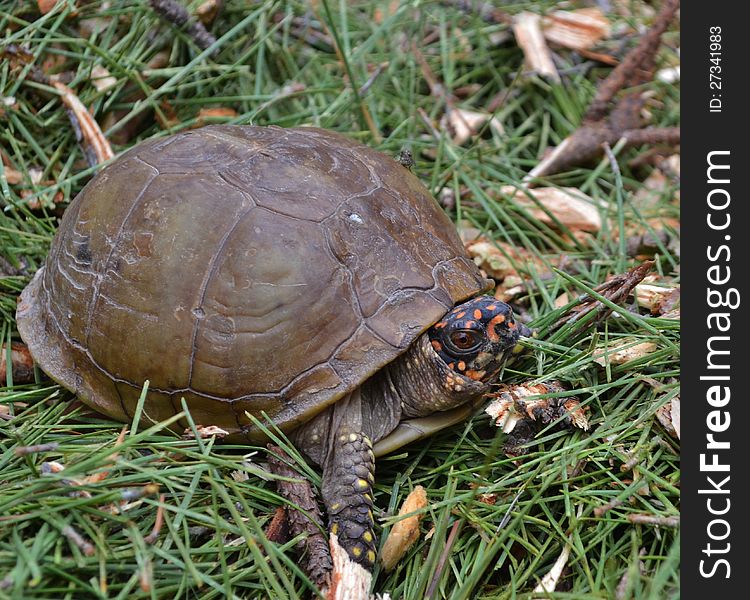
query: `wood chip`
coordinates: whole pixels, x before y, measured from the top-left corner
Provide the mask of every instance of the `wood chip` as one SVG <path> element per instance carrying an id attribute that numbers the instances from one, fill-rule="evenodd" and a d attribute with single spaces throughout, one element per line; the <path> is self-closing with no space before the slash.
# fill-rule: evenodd
<path id="1" fill-rule="evenodd" d="M 556 83 L 560 83 L 561 79 L 552 59 L 551 53 L 547 45 L 542 31 L 540 15 L 526 11 L 515 16 L 512 27 L 518 46 L 523 50 L 527 68 L 531 71 Z"/>
<path id="2" fill-rule="evenodd" d="M 229 432 L 217 426 L 210 426 L 196 425 L 196 429 L 198 436 L 202 439 L 210 438 L 215 436 L 218 439 L 222 439 L 227 436 Z M 182 434 L 183 439 L 196 439 L 196 433 L 190 428 L 186 428 Z"/>
<path id="3" fill-rule="evenodd" d="M 489 119 L 489 127 L 498 134 L 503 134 L 504 130 L 502 125 L 499 120 L 488 113 L 472 111 L 464 109 L 455 108 L 448 111 L 441 119 L 440 124 L 443 129 L 447 129 L 451 136 L 452 141 L 457 145 L 461 145 L 469 140 L 480 131 Z"/>
<path id="4" fill-rule="evenodd" d="M 544 593 L 545 595 L 548 593 L 554 592 L 570 555 L 570 547 L 567 543 L 563 548 L 561 553 L 549 572 L 544 576 L 540 582 L 535 588 L 533 592 L 536 593 Z"/>
<path id="5" fill-rule="evenodd" d="M 214 107 L 210 108 L 202 108 L 198 113 L 196 122 L 191 128 L 198 128 L 212 123 L 221 122 L 238 116 L 238 112 L 233 109 L 228 107 Z"/>
<path id="6" fill-rule="evenodd" d="M 621 365 L 644 357 L 656 351 L 657 345 L 652 342 L 643 342 L 634 344 L 632 340 L 625 340 L 609 347 L 595 351 L 593 361 L 605 368 L 606 365 Z"/>
<path id="7" fill-rule="evenodd" d="M 372 582 L 372 574 L 360 565 L 350 559 L 346 551 L 341 547 L 335 534 L 331 534 L 329 542 L 333 563 L 332 582 L 326 597 L 327 600 L 370 600 L 369 590 Z M 387 599 L 391 597 L 386 594 Z"/>
<path id="8" fill-rule="evenodd" d="M 521 420 L 528 419 L 535 421 L 541 416 L 547 415 L 552 419 L 556 419 L 565 414 L 569 414 L 572 424 L 586 432 L 590 427 L 588 416 L 590 409 L 585 406 L 581 406 L 580 402 L 576 397 L 560 398 L 540 398 L 528 399 L 537 396 L 563 391 L 563 387 L 554 381 L 545 383 L 529 383 L 504 387 L 493 401 L 486 407 L 485 412 L 493 418 L 497 426 L 502 427 L 503 433 L 511 433 Z"/>
<path id="9" fill-rule="evenodd" d="M 654 314 L 658 314 L 663 303 L 675 292 L 676 288 L 642 282 L 635 287 L 634 292 L 636 300 L 639 306 L 647 309 Z"/>
<path id="10" fill-rule="evenodd" d="M 97 122 L 91 115 L 71 88 L 58 81 L 52 81 L 51 84 L 60 92 L 62 101 L 69 110 L 75 120 L 76 133 L 83 145 L 84 151 L 90 163 L 97 164 L 104 162 L 115 156 L 108 141 L 103 134 Z"/>
<path id="11" fill-rule="evenodd" d="M 91 75 L 91 81 L 95 88 L 100 92 L 104 92 L 111 89 L 117 85 L 117 79 L 111 75 L 109 71 L 104 67 L 100 65 L 96 65 L 92 68 Z"/>
<path id="12" fill-rule="evenodd" d="M 513 201 L 524 208 L 538 220 L 551 226 L 556 224 L 554 219 L 538 206 L 539 203 L 560 222 L 573 232 L 577 231 L 594 232 L 599 231 L 602 226 L 601 210 L 604 206 L 577 189 L 569 187 L 560 188 L 550 187 L 540 187 L 528 191 L 512 186 L 503 186 L 500 191 Z"/>
<path id="13" fill-rule="evenodd" d="M 678 82 L 680 79 L 680 66 L 675 67 L 665 68 L 660 70 L 656 72 L 655 77 L 659 81 L 670 84 Z"/>
<path id="14" fill-rule="evenodd" d="M 393 525 L 380 553 L 380 559 L 385 571 L 391 571 L 406 554 L 419 537 L 419 522 L 423 515 L 419 514 L 401 519 Z M 421 509 L 427 506 L 427 497 L 423 486 L 417 485 L 404 501 L 399 512 L 399 517 Z"/>
<path id="15" fill-rule="evenodd" d="M 673 426 L 679 439 L 681 436 L 680 397 L 678 396 L 673 398 L 671 402 L 671 417 Z"/>
<path id="16" fill-rule="evenodd" d="M 586 50 L 592 48 L 600 41 L 612 35 L 609 21 L 600 9 L 596 7 L 592 7 L 569 11 L 554 10 L 542 19 L 543 32 L 546 39 L 561 46 L 575 50 Z"/>

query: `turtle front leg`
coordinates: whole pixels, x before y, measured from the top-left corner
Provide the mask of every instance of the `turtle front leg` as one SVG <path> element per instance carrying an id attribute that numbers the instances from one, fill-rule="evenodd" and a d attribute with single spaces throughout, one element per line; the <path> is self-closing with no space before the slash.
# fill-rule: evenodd
<path id="1" fill-rule="evenodd" d="M 375 546 L 372 487 L 374 483 L 374 456 L 371 442 L 367 435 L 350 427 L 345 422 L 340 424 L 332 434 L 323 470 L 322 495 L 329 517 L 329 527 L 331 534 L 336 536 L 340 545 L 354 562 L 358 563 L 371 572 L 376 557 Z"/>

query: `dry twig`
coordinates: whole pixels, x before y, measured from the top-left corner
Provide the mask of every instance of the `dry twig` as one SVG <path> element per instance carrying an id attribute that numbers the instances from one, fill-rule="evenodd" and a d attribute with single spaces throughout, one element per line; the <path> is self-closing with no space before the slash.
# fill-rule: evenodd
<path id="1" fill-rule="evenodd" d="M 640 283 L 654 265 L 654 261 L 646 261 L 624 273 L 614 277 L 593 289 L 614 304 L 622 303 L 633 291 L 636 285 Z M 580 304 L 571 309 L 568 313 L 551 326 L 550 333 L 569 323 L 574 323 L 586 315 L 595 310 L 599 313 L 595 322 L 600 322 L 610 314 L 612 309 L 600 301 L 588 295 L 584 295 L 580 300 Z"/>
<path id="2" fill-rule="evenodd" d="M 203 23 L 199 20 L 193 19 L 188 11 L 179 3 L 175 0 L 149 0 L 149 4 L 156 13 L 164 20 L 174 24 L 180 28 L 184 29 L 185 33 L 195 42 L 197 46 L 203 50 L 207 49 L 216 42 L 216 38 L 210 33 L 206 29 Z"/>
<path id="3" fill-rule="evenodd" d="M 663 34 L 672 20 L 679 6 L 679 0 L 666 0 L 652 27 L 638 43 L 599 85 L 596 93 L 584 117 L 582 125 L 559 145 L 528 174 L 525 181 L 550 175 L 593 160 L 602 155 L 604 144 L 614 145 L 624 137 L 626 146 L 665 144 L 676 145 L 681 140 L 679 127 L 652 127 L 642 128 L 640 113 L 645 99 L 640 91 L 626 93 L 612 106 L 615 96 L 623 89 L 642 85 L 652 79 L 655 65 L 655 57 Z"/>

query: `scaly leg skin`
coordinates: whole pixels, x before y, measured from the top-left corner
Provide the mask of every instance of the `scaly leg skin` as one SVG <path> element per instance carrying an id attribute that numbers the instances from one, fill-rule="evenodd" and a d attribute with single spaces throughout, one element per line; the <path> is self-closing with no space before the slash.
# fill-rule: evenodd
<path id="1" fill-rule="evenodd" d="M 329 516 L 329 529 L 332 535 L 336 535 L 341 546 L 352 560 L 371 572 L 376 558 L 375 545 L 372 487 L 374 483 L 374 456 L 370 439 L 364 433 L 352 431 L 345 425 L 341 423 L 333 437 L 323 470 L 322 496 Z"/>

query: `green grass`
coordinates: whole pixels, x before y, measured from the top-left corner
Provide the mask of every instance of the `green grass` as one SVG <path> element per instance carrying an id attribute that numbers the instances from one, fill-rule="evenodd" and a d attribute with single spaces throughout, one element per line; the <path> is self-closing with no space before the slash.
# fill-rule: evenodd
<path id="1" fill-rule="evenodd" d="M 211 29 L 219 41 L 203 53 L 180 31 L 159 21 L 144 1 L 78 3 L 76 15 L 69 0 L 41 17 L 34 3 L 0 0 L 0 26 L 7 44 L 23 45 L 33 53 L 33 63 L 19 69 L 0 61 L 0 96 L 6 99 L 0 117 L 0 148 L 24 180 L 13 185 L 0 170 L 0 339 L 17 340 L 14 317 L 17 296 L 44 259 L 63 207 L 97 171 L 86 163 L 60 99 L 49 86 L 31 81 L 31 66 L 72 74 L 70 85 L 107 131 L 116 154 L 143 139 L 195 126 L 201 107 L 232 107 L 238 116 L 221 122 L 319 126 L 340 131 L 393 155 L 407 145 L 417 158 L 416 173 L 435 194 L 446 186 L 458 192 L 452 218 L 480 229 L 490 238 L 515 245 L 539 260 L 517 268 L 536 285 L 518 301 L 540 333 L 525 356 L 506 370 L 505 381 L 562 379 L 591 410 L 591 431 L 543 431 L 525 456 L 513 461 L 502 452 L 504 437 L 484 414 L 378 462 L 375 500 L 382 519 L 381 543 L 404 497 L 418 483 L 426 488 L 429 500 L 419 541 L 393 573 L 375 572 L 375 590 L 399 599 L 446 598 L 526 599 L 568 544 L 572 553 L 554 598 L 613 598 L 626 573 L 622 598 L 679 597 L 679 530 L 630 523 L 628 514 L 679 515 L 679 445 L 655 420 L 655 411 L 679 393 L 679 321 L 640 313 L 631 302 L 598 326 L 566 326 L 547 336 L 546 330 L 566 309 L 553 306 L 563 292 L 573 299 L 636 263 L 623 252 L 623 229 L 649 227 L 653 216 L 680 218 L 668 192 L 646 213 L 630 201 L 646 174 L 627 167 L 639 150 L 618 153 L 621 178 L 606 160 L 550 178 L 553 184 L 577 187 L 604 204 L 605 228 L 580 242 L 567 231 L 545 225 L 516 203 L 496 200 L 499 185 L 518 183 L 547 150 L 575 130 L 598 83 L 610 69 L 569 70 L 561 86 L 516 77 L 524 56 L 512 42 L 494 46 L 490 35 L 508 29 L 435 2 L 404 2 L 378 20 L 373 14 L 387 2 L 316 1 L 314 14 L 305 3 L 227 1 Z M 94 418 L 75 404 L 70 394 L 42 378 L 36 385 L 16 385 L 2 373 L 8 385 L 0 390 L 0 402 L 11 412 L 0 424 L 0 598 L 295 598 L 309 593 L 310 585 L 297 566 L 292 541 L 281 547 L 265 539 L 262 530 L 282 501 L 263 466 L 265 449 L 180 440 L 160 426 L 129 434 L 111 458 L 122 425 Z M 431 95 L 408 42 L 429 39 L 420 50 L 447 90 L 470 89 L 456 104 L 480 111 L 497 94 L 513 88 L 496 113 L 506 132 L 490 133 L 457 147 L 438 125 L 445 104 Z M 640 361 L 604 368 L 593 362 L 594 353 L 623 339 L 655 342 L 657 350 Z M 659 82 L 650 84 L 652 125 L 679 125 L 679 89 Z M 663 247 L 656 257 L 656 272 L 676 276 L 680 255 Z M 112 89 L 101 93 L 89 82 L 93 66 L 104 66 L 117 81 Z M 642 25 L 642 4 L 633 1 L 635 16 L 609 15 L 615 24 Z M 16 456 L 16 447 L 53 442 L 58 446 L 44 453 Z M 509 13 L 550 8 L 552 2 L 504 4 Z M 378 64 L 388 64 L 364 93 L 358 91 Z M 162 493 L 119 502 L 156 483 Z M 164 521 L 156 541 L 148 540 L 161 505 Z M 82 19 L 100 18 L 95 32 L 81 32 Z M 450 532 L 455 540 L 441 570 L 437 569 Z M 44 474 L 47 460 L 64 464 L 62 473 Z M 562 69 L 574 66 L 572 52 L 561 50 Z M 70 527 L 93 546 L 88 550 L 70 537 Z M 102 481 L 73 485 L 92 474 L 105 472 Z M 420 108 L 433 120 L 438 137 L 419 115 Z M 665 36 L 670 46 L 678 46 L 675 28 Z M 609 503 L 618 505 L 599 516 L 593 510 Z M 482 502 L 480 494 L 495 494 L 495 505 Z M 674 60 L 670 50 L 662 51 L 661 63 Z M 297 36 L 299 23 L 307 27 L 305 39 Z"/>

